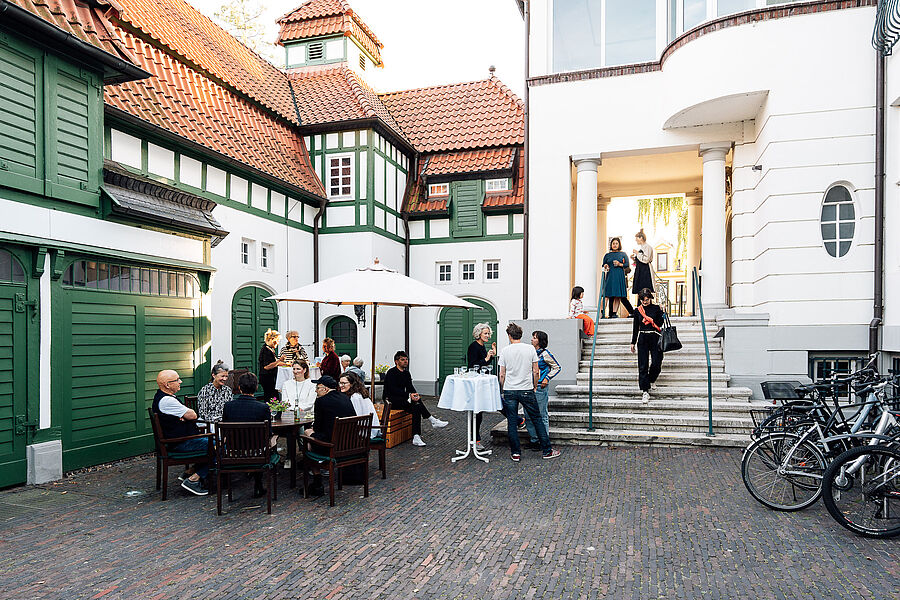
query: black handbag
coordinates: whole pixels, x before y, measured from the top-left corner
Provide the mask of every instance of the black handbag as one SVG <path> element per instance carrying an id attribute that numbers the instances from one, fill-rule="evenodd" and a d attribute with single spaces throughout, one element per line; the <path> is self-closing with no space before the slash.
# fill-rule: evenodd
<path id="1" fill-rule="evenodd" d="M 659 348 L 663 353 L 678 350 L 682 348 L 682 344 L 678 338 L 676 327 L 672 326 L 667 313 L 664 312 L 664 324 L 660 331 Z"/>

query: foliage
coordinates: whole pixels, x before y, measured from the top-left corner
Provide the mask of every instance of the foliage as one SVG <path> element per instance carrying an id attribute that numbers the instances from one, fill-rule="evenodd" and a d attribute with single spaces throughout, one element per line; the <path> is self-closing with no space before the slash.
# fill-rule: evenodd
<path id="1" fill-rule="evenodd" d="M 264 14 L 264 5 L 258 0 L 229 0 L 220 5 L 218 10 L 214 12 L 214 16 L 225 29 L 252 50 L 270 62 L 274 62 L 274 46 L 266 40 L 266 27 L 262 18 Z"/>
<path id="2" fill-rule="evenodd" d="M 389 369 L 389 365 L 385 364 L 378 364 L 380 365 L 376 365 L 375 370 L 374 368 L 376 374 L 382 375 L 386 373 Z"/>
<path id="3" fill-rule="evenodd" d="M 291 406 L 289 402 L 275 398 L 274 398 L 267 402 L 271 412 L 282 412 L 291 408 Z"/>
<path id="4" fill-rule="evenodd" d="M 661 221 L 667 226 L 670 222 L 674 214 L 678 228 L 677 239 L 676 256 L 683 259 L 686 255 L 687 243 L 687 218 L 688 214 L 686 198 L 682 196 L 674 197 L 650 198 L 638 198 L 638 220 L 641 225 L 648 221 L 655 224 Z"/>

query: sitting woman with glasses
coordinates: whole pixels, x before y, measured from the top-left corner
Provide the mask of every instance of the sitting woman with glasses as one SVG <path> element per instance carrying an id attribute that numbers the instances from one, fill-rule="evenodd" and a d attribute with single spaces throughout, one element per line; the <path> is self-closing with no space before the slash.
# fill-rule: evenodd
<path id="1" fill-rule="evenodd" d="M 373 415 L 371 437 L 373 438 L 377 437 L 379 430 L 375 428 L 380 426 L 378 414 L 369 396 L 368 391 L 362 381 L 353 373 L 345 373 L 340 377 L 339 384 L 339 388 L 341 392 L 349 397 L 354 409 L 356 416 L 363 416 L 369 414 Z"/>
<path id="2" fill-rule="evenodd" d="M 291 330 L 286 333 L 287 342 L 279 354 L 279 360 L 289 365 L 291 365 L 300 360 L 308 362 L 308 356 L 305 350 L 299 343 L 299 333 L 295 330 Z"/>

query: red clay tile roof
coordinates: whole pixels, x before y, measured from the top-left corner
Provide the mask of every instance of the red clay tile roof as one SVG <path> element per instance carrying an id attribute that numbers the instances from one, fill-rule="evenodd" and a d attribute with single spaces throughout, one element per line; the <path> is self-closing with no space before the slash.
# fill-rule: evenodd
<path id="1" fill-rule="evenodd" d="M 135 59 L 127 50 L 115 32 L 115 28 L 106 15 L 116 11 L 117 5 L 105 0 L 93 0 L 89 2 L 85 0 L 7 0 L 13 4 L 37 16 L 83 42 L 98 48 L 121 60 L 136 65 Z"/>
<path id="2" fill-rule="evenodd" d="M 296 122 L 296 112 L 293 105 L 287 80 L 283 72 L 256 54 L 183 0 L 115 0 L 121 7 L 120 20 L 166 46 L 179 56 L 185 58 L 197 69 L 205 71 L 270 109 L 291 122 Z"/>
<path id="3" fill-rule="evenodd" d="M 397 123 L 381 101 L 378 95 L 352 70 L 346 67 L 336 67 L 315 71 L 302 71 L 289 74 L 290 83 L 295 94 L 301 125 L 317 125 L 362 119 L 378 118 L 400 139 L 409 144 Z"/>
<path id="4" fill-rule="evenodd" d="M 338 33 L 355 38 L 374 59 L 376 64 L 383 65 L 380 50 L 383 46 L 371 30 L 353 10 L 345 0 L 309 0 L 296 9 L 286 14 L 277 21 L 281 28 L 276 43 L 281 44 L 285 42 Z"/>
<path id="5" fill-rule="evenodd" d="M 145 69 L 155 76 L 141 81 L 105 87 L 105 100 L 107 104 L 145 121 L 295 186 L 312 196 L 321 198 L 326 196 L 324 188 L 312 169 L 302 137 L 292 126 L 264 109 L 244 99 L 162 50 L 125 31 L 119 31 L 124 42 Z"/>
<path id="6" fill-rule="evenodd" d="M 380 95 L 384 104 L 399 124 L 404 134 L 408 137 L 419 152 L 436 152 L 524 144 L 524 105 L 499 79 L 493 77 L 485 80 L 395 92 Z"/>
<path id="7" fill-rule="evenodd" d="M 428 157 L 426 166 L 423 172 L 424 177 L 467 173 L 499 171 L 512 169 L 515 156 L 515 147 L 504 147 L 435 154 Z"/>
<path id="8" fill-rule="evenodd" d="M 503 192 L 491 192 L 486 194 L 482 206 L 483 210 L 490 211 L 516 210 L 524 205 L 524 150 L 520 147 L 487 149 L 483 154 L 493 156 L 510 156 L 511 163 L 507 167 L 513 170 L 512 190 Z M 422 155 L 419 160 L 418 176 L 415 182 L 410 185 L 404 203 L 404 210 L 412 214 L 446 214 L 449 210 L 449 197 L 428 197 L 426 179 L 434 161 L 446 161 L 446 154 Z M 482 166 L 477 166 L 465 172 L 483 172 Z"/>

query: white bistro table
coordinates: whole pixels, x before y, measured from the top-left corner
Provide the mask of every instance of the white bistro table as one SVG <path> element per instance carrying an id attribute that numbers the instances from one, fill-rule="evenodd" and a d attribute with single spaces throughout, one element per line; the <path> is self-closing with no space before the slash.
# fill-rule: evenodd
<path id="1" fill-rule="evenodd" d="M 465 451 L 456 450 L 457 456 L 451 459 L 453 463 L 471 455 L 485 462 L 489 462 L 487 455 L 491 454 L 491 450 L 481 451 L 476 450 L 476 438 L 475 425 L 476 413 L 498 411 L 502 409 L 502 404 L 498 378 L 494 375 L 468 373 L 457 375 L 449 375 L 445 380 L 438 405 L 442 409 L 467 412 L 467 447 Z"/>

